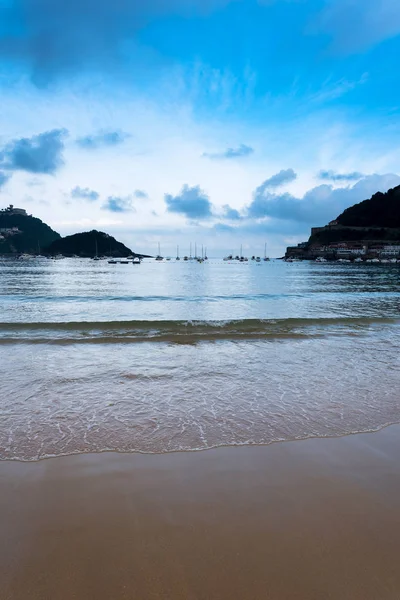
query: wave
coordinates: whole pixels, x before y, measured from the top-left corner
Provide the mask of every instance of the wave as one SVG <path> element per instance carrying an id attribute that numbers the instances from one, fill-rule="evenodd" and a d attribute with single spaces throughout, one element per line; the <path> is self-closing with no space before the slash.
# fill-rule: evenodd
<path id="1" fill-rule="evenodd" d="M 179 321 L 163 320 L 153 321 L 143 320 L 121 321 L 38 322 L 26 322 L 0 323 L 0 344 L 15 343 L 107 343 L 152 341 L 190 344 L 201 341 L 300 338 L 322 337 L 328 335 L 356 335 L 367 331 L 375 325 L 400 325 L 400 319 L 375 317 L 340 317 L 336 318 L 316 318 L 260 319 L 247 319 L 216 321 Z"/>

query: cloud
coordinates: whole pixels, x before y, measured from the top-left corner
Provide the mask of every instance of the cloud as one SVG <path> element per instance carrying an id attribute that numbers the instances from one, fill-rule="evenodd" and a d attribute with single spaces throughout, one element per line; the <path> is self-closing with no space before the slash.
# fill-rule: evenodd
<path id="1" fill-rule="evenodd" d="M 148 194 L 145 191 L 138 189 L 134 191 L 134 196 L 139 199 L 146 199 L 148 198 Z"/>
<path id="2" fill-rule="evenodd" d="M 289 169 L 283 170 L 264 181 L 256 190 L 256 194 L 262 195 L 265 190 L 272 188 L 276 188 L 284 185 L 293 181 L 297 178 L 297 174 L 290 167 Z"/>
<path id="3" fill-rule="evenodd" d="M 332 49 L 336 52 L 344 54 L 357 53 L 400 33 L 400 14 L 398 0 L 364 0 L 360 1 L 348 0 L 327 0 L 323 9 L 312 22 L 309 31 L 313 34 L 329 35 L 332 40 Z"/>
<path id="4" fill-rule="evenodd" d="M 68 132 L 64 129 L 55 129 L 27 138 L 22 138 L 13 140 L 0 151 L 0 166 L 12 170 L 22 170 L 34 173 L 53 174 L 64 164 L 63 156 L 64 144 L 64 138 Z"/>
<path id="5" fill-rule="evenodd" d="M 76 142 L 81 148 L 90 149 L 97 149 L 103 147 L 111 146 L 115 146 L 121 144 L 131 135 L 127 133 L 122 131 L 117 130 L 115 131 L 99 131 L 98 133 L 77 138 Z"/>
<path id="6" fill-rule="evenodd" d="M 0 188 L 4 186 L 7 183 L 11 176 L 7 173 L 3 172 L 5 171 L 0 171 Z"/>
<path id="7" fill-rule="evenodd" d="M 102 209 L 107 210 L 111 212 L 118 213 L 131 212 L 135 212 L 135 208 L 130 197 L 125 197 L 125 198 L 114 196 L 109 196 L 104 205 L 103 203 Z"/>
<path id="8" fill-rule="evenodd" d="M 356 181 L 365 177 L 365 175 L 359 172 L 342 173 L 338 173 L 332 170 L 322 170 L 318 173 L 318 177 L 323 180 L 337 182 L 347 182 Z"/>
<path id="9" fill-rule="evenodd" d="M 316 187 L 310 190 L 301 198 L 295 197 L 287 193 L 283 194 L 261 193 L 256 190 L 252 202 L 248 208 L 248 217 L 256 219 L 261 219 L 266 217 L 301 222 L 314 226 L 323 225 L 335 218 L 346 208 L 361 201 L 369 198 L 378 191 L 385 192 L 392 187 L 400 184 L 400 176 L 393 174 L 380 175 L 375 174 L 365 177 L 354 185 L 335 189 L 331 185 L 325 184 Z"/>
<path id="10" fill-rule="evenodd" d="M 168 212 L 182 214 L 191 219 L 209 219 L 212 215 L 212 206 L 208 196 L 199 186 L 191 187 L 184 185 L 181 191 L 182 192 L 175 197 L 166 193 L 164 197 Z"/>
<path id="11" fill-rule="evenodd" d="M 235 228 L 224 223 L 218 223 L 213 226 L 213 230 L 220 233 L 231 233 L 235 232 Z"/>
<path id="12" fill-rule="evenodd" d="M 218 153 L 208 153 L 204 152 L 202 156 L 208 158 L 212 160 L 229 159 L 244 157 L 248 156 L 255 152 L 252 147 L 242 144 L 236 148 L 229 148 L 222 152 Z"/>
<path id="13" fill-rule="evenodd" d="M 6 59 L 25 64 L 37 85 L 45 85 L 56 77 L 76 72 L 89 67 L 99 71 L 115 69 L 117 65 L 127 60 L 126 44 L 134 42 L 137 32 L 155 17 L 170 14 L 190 14 L 207 11 L 227 4 L 230 0 L 71 0 L 19 0 L 0 2 L 0 55 Z"/>
<path id="14" fill-rule="evenodd" d="M 78 186 L 77 186 L 71 190 L 71 197 L 76 198 L 81 198 L 85 199 L 89 201 L 96 201 L 99 197 L 99 193 L 94 190 L 92 190 L 88 188 L 82 188 Z"/>
<path id="15" fill-rule="evenodd" d="M 228 220 L 235 221 L 235 220 L 239 220 L 242 218 L 238 210 L 234 209 L 227 204 L 222 206 L 223 212 L 222 217 Z"/>

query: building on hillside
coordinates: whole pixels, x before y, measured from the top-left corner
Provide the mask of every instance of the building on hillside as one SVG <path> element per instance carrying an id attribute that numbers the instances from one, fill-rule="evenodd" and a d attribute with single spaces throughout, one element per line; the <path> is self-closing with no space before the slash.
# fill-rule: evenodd
<path id="1" fill-rule="evenodd" d="M 1 210 L 1 212 L 6 214 L 9 215 L 16 215 L 27 216 L 27 213 L 25 209 L 13 207 L 15 206 L 11 204 L 6 208 Z"/>
<path id="2" fill-rule="evenodd" d="M 383 256 L 392 257 L 396 257 L 400 255 L 400 243 L 396 243 L 394 244 L 388 244 L 383 247 L 380 253 Z"/>

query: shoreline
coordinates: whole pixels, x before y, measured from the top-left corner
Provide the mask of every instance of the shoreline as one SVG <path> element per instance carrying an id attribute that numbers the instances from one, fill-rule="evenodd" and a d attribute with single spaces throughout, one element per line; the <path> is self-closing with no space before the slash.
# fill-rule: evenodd
<path id="1" fill-rule="evenodd" d="M 397 566 L 400 549 L 400 461 L 400 425 L 390 425 L 376 432 L 352 434 L 337 438 L 312 438 L 268 445 L 219 447 L 208 451 L 155 454 L 109 452 L 71 455 L 32 462 L 0 461 L 0 526 L 3 542 L 0 547 L 0 598 L 69 600 L 137 598 L 187 600 L 274 599 L 394 600 L 400 596 L 400 573 Z"/>
<path id="2" fill-rule="evenodd" d="M 265 443 L 250 443 L 224 444 L 201 448 L 185 449 L 162 451 L 161 452 L 155 451 L 126 450 L 106 449 L 97 451 L 89 450 L 88 452 L 79 450 L 75 452 L 53 455 L 47 455 L 42 457 L 30 459 L 14 458 L 0 458 L 0 468 L 2 463 L 33 464 L 48 461 L 80 456 L 122 455 L 155 456 L 173 455 L 211 452 L 225 449 L 236 448 L 267 448 L 274 445 L 285 444 L 295 444 L 308 441 L 329 440 L 339 440 L 347 437 L 373 435 L 393 427 L 400 427 L 400 421 L 396 421 L 379 426 L 375 429 L 371 429 L 341 433 L 323 436 L 324 435 L 314 435 L 292 439 L 285 439 L 275 440 Z"/>

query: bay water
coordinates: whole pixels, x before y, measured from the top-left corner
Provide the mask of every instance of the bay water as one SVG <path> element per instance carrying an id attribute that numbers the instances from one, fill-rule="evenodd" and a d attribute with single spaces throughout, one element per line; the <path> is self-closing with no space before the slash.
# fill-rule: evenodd
<path id="1" fill-rule="evenodd" d="M 212 259 L 202 264 L 192 261 L 143 261 L 141 265 L 124 265 L 86 259 L 51 260 L 40 258 L 21 260 L 0 258 L 0 459 L 35 460 L 51 456 L 99 451 L 148 452 L 194 451 L 225 445 L 261 444 L 311 437 L 335 436 L 375 430 L 400 420 L 400 266 L 276 261 L 238 263 Z"/>

